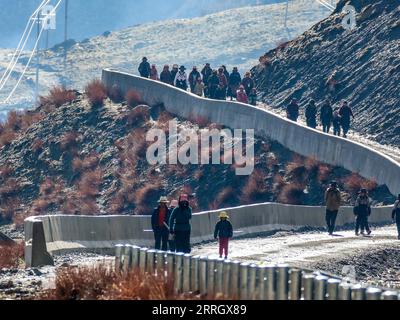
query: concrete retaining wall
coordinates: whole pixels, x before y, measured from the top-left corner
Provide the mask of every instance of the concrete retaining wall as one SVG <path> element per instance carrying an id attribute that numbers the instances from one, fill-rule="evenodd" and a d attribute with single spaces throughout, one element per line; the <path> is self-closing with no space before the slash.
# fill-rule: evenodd
<path id="1" fill-rule="evenodd" d="M 76 250 L 108 253 L 112 253 L 116 245 L 120 243 L 150 247 L 154 246 L 153 233 L 146 231 L 151 229 L 151 220 L 149 216 L 103 216 L 97 217 L 56 215 L 58 216 L 44 216 L 28 218 L 25 222 L 25 228 L 26 242 L 43 249 L 43 258 L 40 258 L 39 250 L 35 250 L 35 261 L 28 260 L 34 258 L 31 254 L 26 256 L 28 265 L 34 265 L 36 261 L 47 261 L 47 253 L 56 254 L 64 253 Z M 234 229 L 242 232 L 237 234 L 241 236 L 258 234 L 263 232 L 279 230 L 291 230 L 306 227 L 325 227 L 325 208 L 321 207 L 294 206 L 271 203 L 265 203 L 228 209 Z M 192 244 L 196 244 L 213 239 L 213 234 L 219 211 L 194 214 L 192 222 Z M 382 223 L 391 221 L 391 207 L 373 208 L 371 222 Z M 338 227 L 355 222 L 351 207 L 341 208 L 338 220 Z M 33 234 L 33 227 L 37 228 L 38 222 L 43 224 L 43 235 Z M 44 247 L 41 239 L 45 239 L 46 246 Z"/>
<path id="2" fill-rule="evenodd" d="M 259 136 L 269 138 L 278 142 L 290 150 L 307 157 L 314 157 L 320 161 L 332 165 L 342 167 L 352 172 L 358 173 L 365 178 L 372 179 L 382 185 L 386 185 L 394 196 L 400 192 L 400 164 L 387 156 L 368 147 L 352 141 L 323 133 L 293 122 L 265 110 L 241 103 L 206 99 L 159 82 L 112 70 L 103 70 L 102 79 L 105 85 L 109 88 L 116 85 L 124 94 L 132 88 L 141 94 L 142 100 L 151 105 L 162 103 L 169 112 L 185 118 L 192 116 L 200 116 L 208 119 L 213 122 L 235 129 L 255 129 L 255 133 Z"/>

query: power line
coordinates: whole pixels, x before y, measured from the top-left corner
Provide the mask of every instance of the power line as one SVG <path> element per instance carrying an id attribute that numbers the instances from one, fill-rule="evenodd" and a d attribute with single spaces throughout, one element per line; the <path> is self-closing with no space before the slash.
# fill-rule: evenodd
<path id="1" fill-rule="evenodd" d="M 38 48 L 39 41 L 44 29 L 45 29 L 45 26 L 42 22 L 42 26 L 40 29 L 40 33 L 39 31 L 38 37 L 34 46 L 34 48 L 26 65 L 21 75 L 13 89 L 9 95 L 5 100 L 4 103 L 7 103 L 13 95 L 18 87 L 24 76 L 30 64 L 35 53 Z M 56 11 L 60 4 L 61 4 L 62 0 L 59 0 L 59 1 L 49 14 L 49 15 L 53 15 Z"/>
<path id="2" fill-rule="evenodd" d="M 42 8 L 50 2 L 50 0 L 44 0 L 31 16 L 29 19 L 25 29 L 22 37 L 21 38 L 17 48 L 14 53 L 12 58 L 7 68 L 0 81 L 0 89 L 1 91 L 4 87 L 10 76 L 14 70 L 15 67 L 28 41 L 34 26 L 34 19 L 37 18 L 39 13 Z M 27 32 L 29 28 L 29 31 L 27 35 L 26 35 Z M 16 56 L 18 52 L 18 56 L 16 58 Z"/>

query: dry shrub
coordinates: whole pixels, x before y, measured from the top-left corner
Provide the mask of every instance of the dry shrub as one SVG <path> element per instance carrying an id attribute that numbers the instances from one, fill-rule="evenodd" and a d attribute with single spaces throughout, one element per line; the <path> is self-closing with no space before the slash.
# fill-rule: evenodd
<path id="1" fill-rule="evenodd" d="M 44 144 L 43 140 L 39 139 L 37 139 L 32 143 L 31 148 L 34 153 L 38 153 L 42 151 L 43 151 Z"/>
<path id="2" fill-rule="evenodd" d="M 103 179 L 103 174 L 102 170 L 98 168 L 99 169 L 93 170 L 95 171 L 84 172 L 81 179 L 80 180 L 77 185 L 78 192 L 81 198 L 94 198 L 98 196 L 100 191 L 100 187 L 102 183 Z"/>
<path id="3" fill-rule="evenodd" d="M 93 151 L 90 155 L 86 156 L 83 160 L 79 158 L 75 158 L 73 161 L 72 166 L 75 173 L 82 173 L 86 171 L 91 171 L 96 169 L 99 164 L 100 160 L 100 158 L 98 154 L 94 152 Z"/>
<path id="4" fill-rule="evenodd" d="M 125 99 L 128 105 L 129 106 L 133 108 L 141 104 L 141 98 L 139 93 L 132 89 L 128 91 L 125 96 Z"/>
<path id="5" fill-rule="evenodd" d="M 369 191 L 372 191 L 376 189 L 378 185 L 375 181 L 368 180 L 361 177 L 358 174 L 354 173 L 342 180 L 344 187 L 352 193 L 357 193 L 361 188 L 365 188 Z"/>
<path id="6" fill-rule="evenodd" d="M 267 66 L 271 64 L 271 63 L 270 59 L 266 56 L 261 56 L 259 59 L 260 64 L 264 65 L 262 66 Z"/>
<path id="7" fill-rule="evenodd" d="M 117 85 L 115 85 L 109 90 L 108 91 L 108 97 L 115 103 L 121 103 L 124 99 L 123 95 L 120 89 Z"/>
<path id="8" fill-rule="evenodd" d="M 39 295 L 36 300 L 134 300 L 160 300 L 175 299 L 180 297 L 173 295 L 173 286 L 166 279 L 147 274 L 142 274 L 134 270 L 127 273 L 120 273 L 116 272 L 111 268 L 104 265 L 100 265 L 95 267 L 61 268 L 57 271 L 55 283 L 55 289 L 49 290 Z"/>
<path id="9" fill-rule="evenodd" d="M 63 151 L 75 151 L 78 145 L 78 137 L 79 137 L 78 133 L 74 132 L 69 132 L 65 134 L 64 134 L 61 139 L 60 142 L 60 149 Z"/>
<path id="10" fill-rule="evenodd" d="M 300 157 L 296 155 L 293 159 L 292 162 L 288 163 L 286 167 L 286 171 L 289 176 L 293 180 L 297 183 L 303 183 L 308 179 L 309 173 L 306 166 L 305 161 Z"/>
<path id="11" fill-rule="evenodd" d="M 267 192 L 265 178 L 266 180 L 265 173 L 260 169 L 256 169 L 248 179 L 247 184 L 243 187 L 242 191 L 241 200 L 246 204 L 253 203 L 259 201 L 262 196 Z"/>
<path id="12" fill-rule="evenodd" d="M 9 131 L 7 131 L 0 135 L 0 148 L 4 146 L 8 146 L 9 145 L 16 139 L 17 135 L 15 132 Z"/>
<path id="13" fill-rule="evenodd" d="M 19 268 L 24 257 L 24 244 L 23 242 L 21 243 L 6 245 L 0 245 L 0 269 L 6 268 L 7 269 L 15 268 Z"/>
<path id="14" fill-rule="evenodd" d="M 163 194 L 163 189 L 160 183 L 148 183 L 134 193 L 135 204 L 136 204 L 135 214 L 140 215 L 151 215 L 154 205 Z"/>
<path id="15" fill-rule="evenodd" d="M 225 188 L 219 192 L 214 202 L 210 205 L 211 209 L 215 210 L 218 209 L 228 206 L 233 202 L 237 200 L 237 192 L 234 188 L 230 187 Z"/>
<path id="16" fill-rule="evenodd" d="M 188 116 L 188 120 L 192 123 L 197 125 L 201 128 L 206 128 L 210 126 L 211 124 L 210 120 L 206 117 L 199 115 L 191 114 Z"/>
<path id="17" fill-rule="evenodd" d="M 326 183 L 329 179 L 332 172 L 332 169 L 327 165 L 320 165 L 318 171 L 318 176 L 317 178 L 320 183 Z"/>
<path id="18" fill-rule="evenodd" d="M 135 127 L 142 125 L 146 123 L 150 120 L 150 109 L 148 106 L 144 105 L 139 105 L 129 112 L 127 116 L 126 117 L 128 126 Z"/>
<path id="19" fill-rule="evenodd" d="M 7 178 L 2 184 L 0 187 L 0 198 L 3 202 L 6 198 L 7 199 L 17 196 L 21 188 L 17 180 L 13 178 Z"/>
<path id="20" fill-rule="evenodd" d="M 103 83 L 102 84 L 101 80 L 95 79 L 97 80 L 92 80 L 90 83 L 89 82 L 85 88 L 85 92 L 92 106 L 97 107 L 103 106 L 104 102 L 104 101 L 107 97 L 107 90 Z"/>
<path id="21" fill-rule="evenodd" d="M 13 221 L 21 207 L 21 202 L 16 196 L 15 198 L 3 199 L 4 198 L 1 199 L 0 216 L 0 221 L 10 222 Z"/>
<path id="22" fill-rule="evenodd" d="M 38 198 L 32 203 L 32 208 L 30 212 L 26 213 L 28 215 L 41 215 L 48 214 L 50 210 L 58 208 L 63 204 L 65 200 L 65 196 L 64 191 L 65 187 L 63 183 L 60 179 L 54 180 L 47 177 L 43 182 L 40 187 L 40 194 Z"/>
<path id="23" fill-rule="evenodd" d="M 49 91 L 49 95 L 45 97 L 40 97 L 40 105 L 45 106 L 51 106 L 60 107 L 65 104 L 70 103 L 72 103 L 75 99 L 76 101 L 76 94 L 73 90 L 68 90 L 64 87 L 60 86 L 56 86 Z"/>
<path id="24" fill-rule="evenodd" d="M 302 185 L 298 184 L 288 184 L 283 187 L 278 197 L 278 199 L 281 203 L 295 205 L 301 205 L 302 203 L 303 198 L 304 194 L 304 188 Z"/>
<path id="25" fill-rule="evenodd" d="M 309 158 L 308 157 L 305 161 L 305 167 L 309 173 L 310 174 L 312 175 L 318 173 L 318 171 L 320 167 L 320 163 L 313 157 Z"/>

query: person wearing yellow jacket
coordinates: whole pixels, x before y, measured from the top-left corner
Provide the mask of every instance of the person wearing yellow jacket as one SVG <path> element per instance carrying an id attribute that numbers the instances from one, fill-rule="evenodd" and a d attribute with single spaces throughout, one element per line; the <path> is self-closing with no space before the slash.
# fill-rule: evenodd
<path id="1" fill-rule="evenodd" d="M 340 190 L 338 189 L 338 185 L 336 181 L 332 181 L 330 185 L 330 186 L 325 193 L 326 211 L 326 217 L 327 227 L 329 235 L 333 235 L 335 229 L 337 216 L 341 205 L 342 199 Z"/>

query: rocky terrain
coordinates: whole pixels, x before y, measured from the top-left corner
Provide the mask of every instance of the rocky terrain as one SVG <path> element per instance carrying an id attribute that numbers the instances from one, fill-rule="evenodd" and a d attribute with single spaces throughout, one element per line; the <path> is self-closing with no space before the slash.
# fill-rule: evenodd
<path id="1" fill-rule="evenodd" d="M 298 38 L 283 45 L 265 54 L 262 63 L 253 69 L 258 87 L 264 102 L 278 108 L 284 108 L 293 97 L 299 99 L 303 107 L 312 99 L 322 102 L 329 96 L 338 105 L 343 98 L 349 101 L 356 114 L 354 128 L 360 132 L 369 134 L 382 143 L 396 145 L 400 145 L 400 127 L 398 119 L 400 100 L 398 92 L 400 80 L 400 60 L 399 56 L 400 42 L 400 6 L 398 1 L 382 0 L 355 0 L 351 1 L 340 1 L 336 10 L 331 16 L 318 23 Z M 344 15 L 340 13 L 346 3 L 353 4 L 357 11 L 357 28 L 351 31 L 345 30 L 342 26 Z M 327 84 L 330 79 L 332 87 Z"/>
<path id="2" fill-rule="evenodd" d="M 254 142 L 255 152 L 255 170 L 249 177 L 236 175 L 236 165 L 150 165 L 146 160 L 146 152 L 151 143 L 145 141 L 146 133 L 154 127 L 168 132 L 169 120 L 178 120 L 179 129 L 193 129 L 199 133 L 200 129 L 221 127 L 200 118 L 180 119 L 164 111 L 162 106 L 148 106 L 133 102 L 117 103 L 107 99 L 103 105 L 94 107 L 88 99 L 88 95 L 71 91 L 51 94 L 66 94 L 72 101 L 59 106 L 55 104 L 51 95 L 42 99 L 42 105 L 35 110 L 21 114 L 11 113 L 3 128 L 0 137 L 0 172 L 1 186 L 0 190 L 1 212 L 3 219 L 13 219 L 18 225 L 28 215 L 56 213 L 75 214 L 149 214 L 161 195 L 177 198 L 182 191 L 193 195 L 192 204 L 196 211 L 264 202 L 276 202 L 311 205 L 322 205 L 324 191 L 330 180 L 335 179 L 339 181 L 344 193 L 345 202 L 350 204 L 361 186 L 368 187 L 375 204 L 391 204 L 394 200 L 386 188 L 364 179 L 341 168 L 336 168 L 319 163 L 313 159 L 307 159 L 294 154 L 275 142 L 257 138 Z M 97 83 L 98 90 L 103 88 Z M 140 100 L 133 91 L 133 96 Z"/>
<path id="3" fill-rule="evenodd" d="M 71 88 L 80 89 L 90 80 L 101 75 L 101 68 L 112 68 L 137 73 L 137 68 L 143 56 L 148 56 L 150 63 L 156 63 L 159 70 L 165 64 L 183 64 L 190 68 L 194 65 L 202 65 L 209 61 L 214 68 L 225 63 L 230 70 L 237 65 L 242 72 L 257 64 L 259 58 L 268 48 L 272 49 L 283 41 L 300 34 L 328 15 L 330 11 L 313 0 L 297 0 L 290 3 L 288 30 L 284 28 L 285 3 L 237 8 L 192 19 L 184 19 L 154 22 L 136 26 L 77 42 L 73 41 L 59 45 L 41 54 L 40 67 L 40 90 L 43 95 L 54 85 L 64 84 Z M 2 104 L 14 86 L 30 56 L 30 52 L 26 52 L 22 56 L 10 80 L 0 94 L 0 114 L 5 115 L 8 110 L 30 108 L 34 94 L 35 65 L 33 61 L 14 97 L 7 104 Z M 12 50 L 0 50 L 0 76 L 4 71 L 12 56 Z M 68 57 L 64 68 L 64 47 L 68 48 Z"/>

